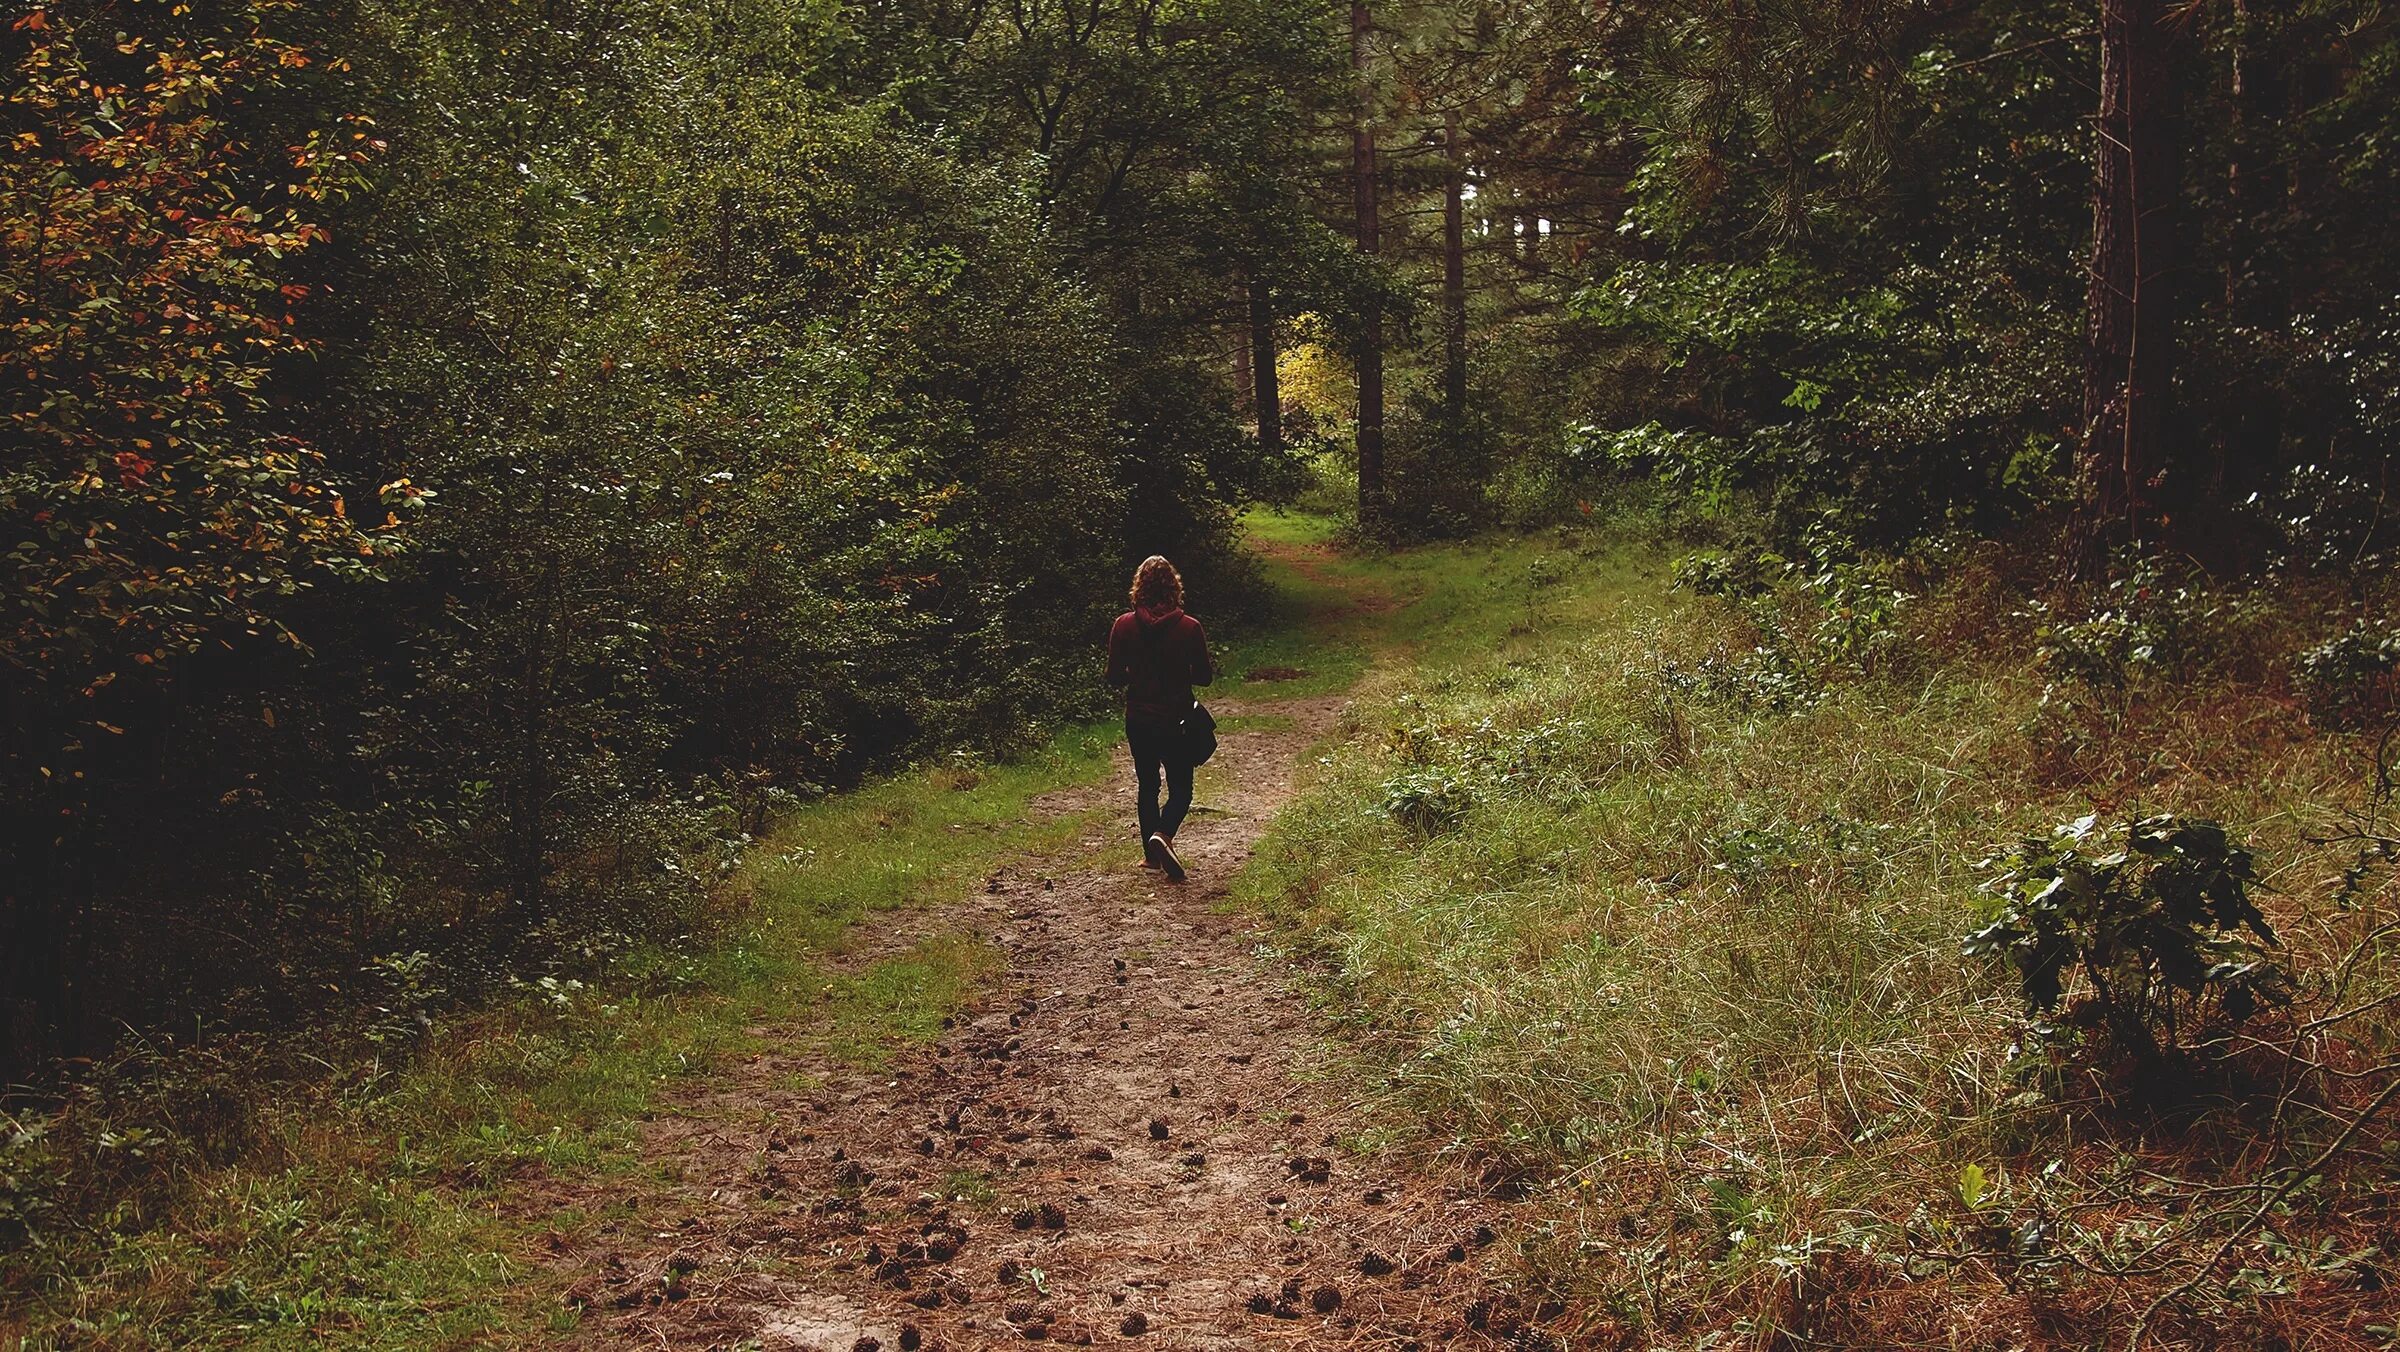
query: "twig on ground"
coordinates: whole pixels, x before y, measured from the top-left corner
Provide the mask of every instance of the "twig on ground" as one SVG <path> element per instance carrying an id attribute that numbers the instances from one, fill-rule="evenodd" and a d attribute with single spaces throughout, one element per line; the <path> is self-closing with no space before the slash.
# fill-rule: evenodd
<path id="1" fill-rule="evenodd" d="M 2233 1248 L 2261 1224 L 2272 1210 L 2346 1148 L 2371 1120 L 2400 1096 L 2400 1080 L 2395 1080 L 2384 1088 L 2372 1102 L 2354 1118 L 2335 1140 L 2292 1175 L 2227 1235 L 2205 1262 L 2181 1283 L 2155 1297 L 2135 1323 L 2127 1344 L 2127 1352 L 2139 1352 L 2154 1318 L 2168 1304 L 2189 1294 L 2216 1269 Z"/>

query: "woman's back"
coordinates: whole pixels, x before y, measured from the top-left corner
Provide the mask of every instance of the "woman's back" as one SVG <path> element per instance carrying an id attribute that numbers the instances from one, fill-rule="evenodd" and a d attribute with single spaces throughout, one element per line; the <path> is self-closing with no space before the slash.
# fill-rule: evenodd
<path id="1" fill-rule="evenodd" d="M 1169 724 L 1180 722 L 1192 704 L 1194 687 L 1212 683 L 1214 674 L 1202 625 L 1176 605 L 1144 605 L 1119 616 L 1112 629 L 1109 641 L 1109 683 L 1125 690 L 1128 719 Z"/>

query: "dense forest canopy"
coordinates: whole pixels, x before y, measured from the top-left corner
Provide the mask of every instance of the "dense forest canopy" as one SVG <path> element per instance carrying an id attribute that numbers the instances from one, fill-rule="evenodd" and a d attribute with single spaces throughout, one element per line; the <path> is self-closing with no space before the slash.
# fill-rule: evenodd
<path id="1" fill-rule="evenodd" d="M 2399 368 L 2400 29 L 2368 0 L 1648 3 L 1266 0 L 510 0 L 19 0 L 7 21 L 5 464 L 0 470 L 0 675 L 7 687 L 0 1067 L 15 1075 L 136 1028 L 337 1018 L 353 974 L 392 953 L 438 951 L 459 991 L 681 926 L 721 860 L 781 806 L 916 756 L 1021 744 L 1040 723 L 1093 708 L 1089 651 L 1128 561 L 1164 551 L 1222 598 L 1242 594 L 1236 511 L 1262 498 L 1343 505 L 1363 540 L 1395 540 L 1573 517 L 1649 484 L 1736 544 L 1834 564 L 1961 530 L 2059 540 L 2098 578 L 2120 545 L 2171 550 L 2225 573 L 2270 566 L 2354 575 L 2384 557 Z"/>

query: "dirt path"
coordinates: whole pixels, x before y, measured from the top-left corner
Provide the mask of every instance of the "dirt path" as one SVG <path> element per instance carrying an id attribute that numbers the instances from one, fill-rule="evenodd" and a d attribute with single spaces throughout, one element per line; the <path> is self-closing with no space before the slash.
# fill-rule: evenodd
<path id="1" fill-rule="evenodd" d="M 872 1074 L 762 1054 L 648 1124 L 644 1164 L 670 1180 L 674 1206 L 605 1222 L 590 1240 L 559 1241 L 543 1261 L 574 1276 L 570 1300 L 586 1311 L 569 1345 L 597 1348 L 907 1349 L 1134 1342 L 1165 1348 L 1471 1346 L 1485 1343 L 1480 1257 L 1497 1209 L 1459 1178 L 1426 1174 L 1393 1153 L 1357 1150 L 1361 1122 L 1332 1078 L 1309 1074 L 1321 1043 L 1290 969 L 1262 955 L 1252 922 L 1221 910 L 1226 887 L 1289 792 L 1301 754 L 1334 727 L 1341 701 L 1309 698 L 1219 708 L 1229 724 L 1248 713 L 1253 730 L 1228 732 L 1182 839 L 1193 880 L 1180 887 L 1124 865 L 1091 866 L 1092 838 L 1061 857 L 1023 857 L 957 905 L 890 914 L 862 948 L 884 952 L 929 933 L 977 931 L 1005 952 L 1006 969 L 938 1044 Z M 1115 781 L 1048 799 L 1041 811 L 1069 814 L 1114 802 L 1130 774 L 1121 764 Z M 598 1211 L 612 1200 L 596 1182 L 584 1196 L 548 1195 L 550 1203 Z"/>

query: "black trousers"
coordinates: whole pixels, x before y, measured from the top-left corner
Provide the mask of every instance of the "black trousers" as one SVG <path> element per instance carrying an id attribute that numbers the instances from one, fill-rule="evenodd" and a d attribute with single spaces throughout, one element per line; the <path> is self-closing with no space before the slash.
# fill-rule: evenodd
<path id="1" fill-rule="evenodd" d="M 1145 840 L 1153 833 L 1174 837 L 1191 809 L 1193 795 L 1194 767 L 1184 758 L 1180 728 L 1170 724 L 1157 724 L 1128 719 L 1125 733 L 1137 774 L 1137 811 L 1142 836 Z M 1167 795 L 1163 807 L 1158 799 L 1163 775 Z"/>

